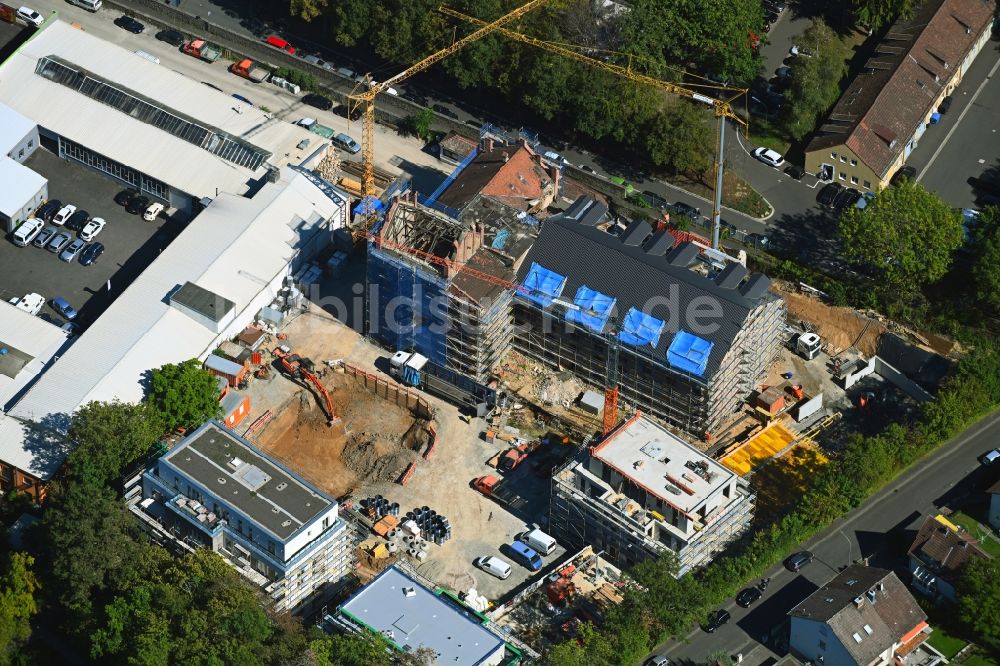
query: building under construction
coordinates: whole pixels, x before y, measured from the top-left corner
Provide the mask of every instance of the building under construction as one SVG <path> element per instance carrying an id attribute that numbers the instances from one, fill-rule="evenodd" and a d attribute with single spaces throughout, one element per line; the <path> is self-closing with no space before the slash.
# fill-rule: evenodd
<path id="1" fill-rule="evenodd" d="M 478 196 L 460 211 L 409 197 L 398 197 L 391 205 L 368 245 L 366 331 L 395 350 L 414 350 L 444 366 L 484 384 L 511 346 L 513 335 L 512 292 L 505 284 L 512 280 L 526 252 L 537 235 L 538 221 L 492 199 Z"/>
<path id="2" fill-rule="evenodd" d="M 749 275 L 744 265 L 734 261 L 713 264 L 705 248 L 691 242 L 678 243 L 668 229 L 654 231 L 647 222 L 637 221 L 615 235 L 606 230 L 606 207 L 583 197 L 562 214 L 548 218 L 518 272 L 513 308 L 515 328 L 514 348 L 554 370 L 572 372 L 586 382 L 600 388 L 616 375 L 622 401 L 688 432 L 708 438 L 721 431 L 764 376 L 777 355 L 785 319 L 784 301 L 770 291 L 770 279 L 762 274 Z"/>
<path id="3" fill-rule="evenodd" d="M 569 548 L 591 545 L 620 567 L 627 567 L 670 550 L 678 556 L 678 576 L 708 563 L 723 549 L 747 530 L 753 517 L 755 495 L 745 480 L 645 417 L 634 416 L 582 456 L 569 461 L 553 473 L 550 505 L 549 533 Z"/>

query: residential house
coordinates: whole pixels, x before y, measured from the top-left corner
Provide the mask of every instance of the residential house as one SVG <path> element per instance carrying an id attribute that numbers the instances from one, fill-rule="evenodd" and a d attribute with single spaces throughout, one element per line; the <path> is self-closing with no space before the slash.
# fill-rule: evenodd
<path id="1" fill-rule="evenodd" d="M 974 538 L 941 515 L 926 517 L 918 532 L 916 537 L 908 552 L 909 560 L 909 569 L 913 577 L 912 586 L 920 593 L 936 601 L 956 603 L 955 586 L 967 562 L 974 558 L 989 558 L 988 554 L 981 549 Z"/>
<path id="2" fill-rule="evenodd" d="M 887 570 L 852 564 L 790 611 L 790 652 L 802 660 L 826 666 L 878 666 L 910 663 L 907 657 L 916 653 L 936 655 L 924 642 L 931 632 L 926 615 L 895 573 Z"/>
<path id="3" fill-rule="evenodd" d="M 928 0 L 911 18 L 898 20 L 888 31 L 862 70 L 851 82 L 806 149 L 805 167 L 810 174 L 824 172 L 837 182 L 866 191 L 877 191 L 887 186 L 895 172 L 903 165 L 929 125 L 943 98 L 951 94 L 990 37 L 996 6 L 994 0 Z"/>

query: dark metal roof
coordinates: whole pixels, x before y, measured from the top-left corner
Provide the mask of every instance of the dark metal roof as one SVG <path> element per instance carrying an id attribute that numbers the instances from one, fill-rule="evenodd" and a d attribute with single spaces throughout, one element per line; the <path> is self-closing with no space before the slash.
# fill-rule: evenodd
<path id="1" fill-rule="evenodd" d="M 974 538 L 969 534 L 956 532 L 940 522 L 933 516 L 927 516 L 908 552 L 910 556 L 915 558 L 931 571 L 945 579 L 954 582 L 968 561 L 974 557 L 986 558 L 990 557 L 979 548 Z"/>
<path id="2" fill-rule="evenodd" d="M 687 268 L 698 253 L 698 246 L 683 244 L 668 255 L 683 260 L 677 265 L 672 265 L 662 254 L 670 241 L 662 236 L 655 236 L 643 246 L 624 244 L 620 238 L 564 215 L 558 215 L 546 219 L 538 237 L 518 271 L 517 282 L 521 284 L 533 262 L 568 278 L 562 294 L 572 296 L 582 284 L 618 299 L 611 319 L 621 321 L 631 307 L 667 322 L 653 355 L 665 362 L 667 350 L 675 334 L 682 329 L 713 342 L 713 346 L 703 377 L 708 380 L 718 368 L 751 311 L 765 299 L 778 298 L 768 292 L 769 278 L 758 274 L 751 278 L 753 298 L 749 298 L 737 289 L 720 287 L 714 281 Z M 721 315 L 717 320 L 704 316 L 706 311 L 687 308 L 696 299 L 718 304 Z M 695 320 L 716 324 L 709 329 Z"/>
<path id="3" fill-rule="evenodd" d="M 196 312 L 218 323 L 230 312 L 234 309 L 235 303 L 209 290 L 203 288 L 189 281 L 171 295 L 170 300 L 171 304 L 176 303 Z"/>

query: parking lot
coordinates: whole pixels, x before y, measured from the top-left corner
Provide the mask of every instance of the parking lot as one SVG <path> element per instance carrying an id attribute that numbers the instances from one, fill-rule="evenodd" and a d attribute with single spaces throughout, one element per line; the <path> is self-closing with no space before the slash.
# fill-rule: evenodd
<path id="1" fill-rule="evenodd" d="M 183 226 L 183 222 L 161 218 L 154 222 L 145 222 L 140 215 L 130 215 L 112 199 L 124 186 L 108 177 L 81 165 L 60 159 L 46 148 L 40 148 L 25 162 L 27 166 L 49 180 L 49 197 L 87 211 L 91 216 L 105 218 L 106 226 L 95 239 L 105 246 L 104 254 L 91 266 L 82 266 L 78 260 L 71 263 L 61 262 L 57 254 L 33 246 L 17 247 L 8 238 L 0 244 L 0 297 L 6 300 L 33 292 L 41 294 L 49 304 L 52 298 L 62 296 L 79 312 L 78 322 L 84 327 L 95 320 L 108 306 L 135 278 L 177 235 Z M 62 321 L 48 303 L 39 315 L 55 322 Z"/>

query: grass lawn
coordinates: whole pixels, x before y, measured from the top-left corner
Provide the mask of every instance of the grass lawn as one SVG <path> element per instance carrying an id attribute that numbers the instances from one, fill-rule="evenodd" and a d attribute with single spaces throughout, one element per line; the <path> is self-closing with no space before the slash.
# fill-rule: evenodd
<path id="1" fill-rule="evenodd" d="M 992 531 L 980 523 L 970 516 L 960 511 L 957 511 L 947 517 L 950 521 L 964 528 L 974 537 L 979 540 L 979 544 L 982 549 L 993 557 L 1000 557 L 1000 542 L 992 536 Z"/>
<path id="2" fill-rule="evenodd" d="M 956 654 L 966 645 L 966 641 L 946 634 L 939 626 L 935 626 L 933 631 L 928 639 L 928 643 L 943 654 L 949 660 Z"/>
<path id="3" fill-rule="evenodd" d="M 965 666 L 998 666 L 998 662 L 995 660 L 985 656 L 979 655 L 975 655 L 961 662 Z"/>
<path id="4" fill-rule="evenodd" d="M 756 146 L 762 146 L 774 150 L 780 154 L 786 155 L 790 148 L 790 142 L 778 132 L 772 121 L 756 118 L 751 121 L 749 128 L 749 141 Z"/>

